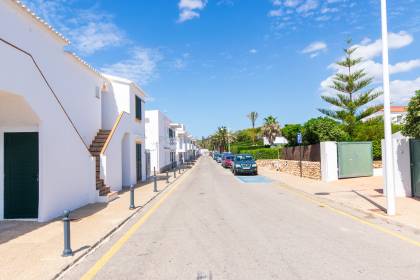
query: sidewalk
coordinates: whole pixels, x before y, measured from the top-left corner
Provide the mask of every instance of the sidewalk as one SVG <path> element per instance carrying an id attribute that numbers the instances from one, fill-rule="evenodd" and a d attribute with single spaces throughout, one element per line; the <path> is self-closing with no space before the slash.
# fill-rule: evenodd
<path id="1" fill-rule="evenodd" d="M 74 252 L 74 257 L 60 257 L 63 250 L 63 224 L 61 218 L 47 223 L 43 223 L 24 221 L 0 221 L 0 259 L 4 260 L 0 264 L 0 280 L 19 279 L 51 279 L 82 256 L 116 229 L 130 217 L 153 199 L 167 187 L 166 174 L 158 174 L 158 193 L 153 192 L 153 181 L 137 185 L 135 192 L 136 210 L 129 210 L 129 190 L 123 190 L 117 199 L 107 204 L 91 204 L 73 211 L 70 216 L 72 220 L 71 225 L 71 245 Z M 178 178 L 189 173 L 188 168 L 180 175 L 177 171 L 177 179 L 173 178 L 174 173 L 170 171 L 170 184 L 176 182 Z"/>
<path id="2" fill-rule="evenodd" d="M 397 216 L 386 216 L 386 198 L 382 195 L 383 183 L 383 176 L 345 179 L 327 183 L 306 178 L 302 178 L 285 173 L 280 172 L 266 168 L 260 168 L 258 173 L 271 179 L 285 184 L 296 189 L 318 197 L 324 199 L 332 201 L 364 212 L 368 214 L 387 219 L 398 225 L 404 225 L 420 231 L 420 200 L 413 198 L 397 198 Z"/>

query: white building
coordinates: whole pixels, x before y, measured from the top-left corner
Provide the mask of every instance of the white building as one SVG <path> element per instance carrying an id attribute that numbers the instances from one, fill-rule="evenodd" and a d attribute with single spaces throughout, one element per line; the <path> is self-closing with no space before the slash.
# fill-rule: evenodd
<path id="1" fill-rule="evenodd" d="M 146 149 L 148 154 L 147 173 L 148 175 L 152 175 L 154 169 L 157 172 L 163 172 L 176 166 L 176 150 L 175 129 L 180 126 L 172 122 L 168 117 L 158 110 L 147 110 L 145 114 L 146 121 Z"/>
<path id="2" fill-rule="evenodd" d="M 285 137 L 281 136 L 280 137 L 276 137 L 274 143 L 272 144 L 277 145 L 284 145 L 288 144 L 288 140 Z M 263 144 L 266 145 L 270 145 L 270 144 L 267 137 L 263 137 Z"/>
<path id="3" fill-rule="evenodd" d="M 176 130 L 176 143 L 177 141 L 176 147 L 177 161 L 181 164 L 192 159 L 194 151 L 193 139 L 191 135 L 187 132 L 186 127 L 184 124 L 179 124 Z"/>
<path id="4" fill-rule="evenodd" d="M 407 114 L 407 107 L 405 106 L 391 106 L 391 117 L 392 123 L 397 124 L 402 124 L 404 121 Z M 384 114 L 384 110 L 383 109 L 375 113 L 370 116 L 363 119 L 363 121 L 366 121 L 370 119 L 382 116 L 382 118 Z"/>
<path id="5" fill-rule="evenodd" d="M 39 221 L 45 221 L 61 215 L 65 209 L 72 210 L 86 204 L 110 199 L 110 190 L 117 191 L 123 186 L 133 184 L 141 179 L 145 179 L 144 138 L 144 93 L 133 83 L 123 79 L 102 75 L 75 55 L 64 50 L 69 43 L 64 37 L 22 5 L 18 0 L 0 1 L 0 150 L 0 219 L 35 219 Z"/>

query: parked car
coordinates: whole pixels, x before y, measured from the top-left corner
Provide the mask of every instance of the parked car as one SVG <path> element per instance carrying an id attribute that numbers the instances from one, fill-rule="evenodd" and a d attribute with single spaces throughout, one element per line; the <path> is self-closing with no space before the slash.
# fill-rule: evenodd
<path id="1" fill-rule="evenodd" d="M 221 163 L 222 161 L 222 155 L 220 154 L 219 153 L 216 157 L 216 161 L 217 163 Z"/>
<path id="2" fill-rule="evenodd" d="M 253 155 L 245 154 L 239 154 L 234 157 L 234 160 L 232 166 L 232 171 L 235 175 L 244 174 L 258 175 L 258 171 L 256 162 L 252 156 Z"/>
<path id="3" fill-rule="evenodd" d="M 215 161 L 220 154 L 216 152 L 214 152 L 213 154 L 213 158 Z"/>
<path id="4" fill-rule="evenodd" d="M 223 155 L 222 162 L 222 166 L 225 168 L 230 168 L 232 167 L 233 159 L 234 161 L 234 156 L 232 155 L 225 155 L 224 157 Z"/>

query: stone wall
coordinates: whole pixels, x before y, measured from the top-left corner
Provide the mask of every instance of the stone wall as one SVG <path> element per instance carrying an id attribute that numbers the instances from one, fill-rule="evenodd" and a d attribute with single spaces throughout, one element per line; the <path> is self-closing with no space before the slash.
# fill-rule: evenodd
<path id="1" fill-rule="evenodd" d="M 279 170 L 277 171 L 288 173 L 296 176 L 300 176 L 300 166 L 299 161 L 287 160 L 258 160 L 257 163 L 259 167 L 267 168 L 273 170 Z M 319 162 L 302 161 L 302 176 L 308 178 L 319 180 L 321 180 L 321 166 Z"/>
<path id="2" fill-rule="evenodd" d="M 382 168 L 382 161 L 373 161 L 373 168 Z"/>

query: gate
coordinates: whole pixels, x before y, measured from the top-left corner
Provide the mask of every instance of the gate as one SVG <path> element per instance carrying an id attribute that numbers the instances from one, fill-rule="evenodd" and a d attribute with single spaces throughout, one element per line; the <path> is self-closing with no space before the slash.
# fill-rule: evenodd
<path id="1" fill-rule="evenodd" d="M 411 171 L 411 183 L 413 196 L 420 197 L 420 140 L 416 140 L 412 139 L 410 141 L 410 149 Z"/>
<path id="2" fill-rule="evenodd" d="M 337 142 L 338 162 L 338 178 L 349 178 L 354 177 L 373 176 L 373 166 L 372 143 L 370 142 Z"/>

